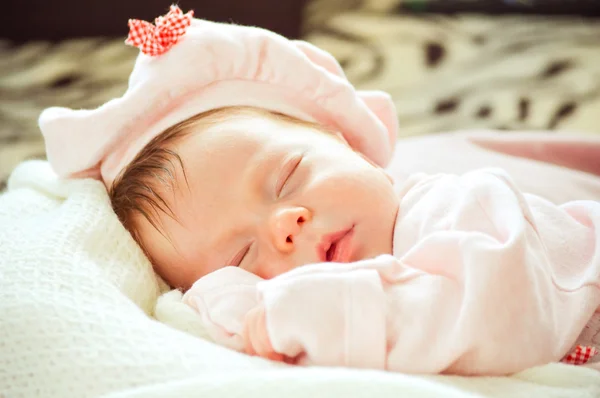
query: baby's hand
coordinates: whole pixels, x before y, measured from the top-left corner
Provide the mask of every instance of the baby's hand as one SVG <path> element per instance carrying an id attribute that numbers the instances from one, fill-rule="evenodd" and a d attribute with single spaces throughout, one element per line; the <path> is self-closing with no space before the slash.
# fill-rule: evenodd
<path id="1" fill-rule="evenodd" d="M 267 332 L 264 305 L 260 304 L 248 312 L 245 317 L 245 321 L 242 336 L 244 340 L 245 352 L 250 355 L 258 356 L 275 361 L 284 361 L 284 355 L 275 352 L 272 346 Z"/>

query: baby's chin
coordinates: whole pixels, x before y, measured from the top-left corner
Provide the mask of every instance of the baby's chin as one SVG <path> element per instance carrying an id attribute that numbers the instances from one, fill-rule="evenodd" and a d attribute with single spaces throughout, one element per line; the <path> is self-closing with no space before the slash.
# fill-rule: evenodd
<path id="1" fill-rule="evenodd" d="M 375 258 L 382 255 L 392 255 L 393 253 L 393 249 L 391 241 L 389 245 L 390 246 L 379 246 L 366 251 L 357 258 L 356 257 L 355 261 L 361 261 Z"/>
<path id="2" fill-rule="evenodd" d="M 362 248 L 357 254 L 359 255 L 356 261 L 366 260 L 377 257 L 381 255 L 393 255 L 393 239 L 396 222 L 397 212 L 397 208 L 393 211 L 389 211 L 379 217 L 379 220 L 372 219 L 368 224 L 363 226 L 357 225 L 359 234 L 357 234 L 357 238 L 362 237 Z"/>
<path id="3" fill-rule="evenodd" d="M 369 232 L 362 242 L 356 242 L 359 247 L 352 259 L 352 262 L 361 261 L 375 258 L 381 255 L 389 255 L 393 254 L 392 234 L 382 234 L 378 238 L 371 232 Z"/>

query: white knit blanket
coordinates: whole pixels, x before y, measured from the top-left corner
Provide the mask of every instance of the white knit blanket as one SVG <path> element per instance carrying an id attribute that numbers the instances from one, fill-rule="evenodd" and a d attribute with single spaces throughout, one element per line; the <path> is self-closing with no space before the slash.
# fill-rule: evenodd
<path id="1" fill-rule="evenodd" d="M 596 371 L 558 364 L 531 369 L 509 378 L 419 377 L 384 372 L 337 369 L 289 367 L 235 353 L 177 329 L 187 330 L 197 335 L 203 335 L 193 312 L 179 302 L 180 294 L 173 292 L 164 295 L 156 306 L 162 289 L 148 261 L 113 213 L 102 185 L 94 181 L 58 181 L 46 162 L 22 163 L 9 180 L 9 191 L 0 197 L 0 396 L 4 398 L 28 397 L 111 397 L 262 397 L 448 397 L 591 397 L 600 397 L 600 377 Z M 172 326 L 156 321 L 156 316 Z"/>

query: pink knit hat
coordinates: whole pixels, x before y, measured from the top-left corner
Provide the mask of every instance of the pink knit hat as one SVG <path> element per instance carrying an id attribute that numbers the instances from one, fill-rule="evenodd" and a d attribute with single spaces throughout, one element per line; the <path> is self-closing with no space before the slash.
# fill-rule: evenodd
<path id="1" fill-rule="evenodd" d="M 192 18 L 191 12 L 185 15 L 174 5 L 167 16 L 158 18 L 155 26 L 143 21 L 130 21 L 131 32 L 127 42 L 142 48 L 129 80 L 128 89 L 122 97 L 114 99 L 93 110 L 76 110 L 55 107 L 44 110 L 38 121 L 44 137 L 49 161 L 59 177 L 90 177 L 100 179 L 109 187 L 118 175 L 149 141 L 168 128 L 201 112 L 228 106 L 252 106 L 278 112 L 331 127 L 342 133 L 351 146 L 379 165 L 386 166 L 390 159 L 398 130 L 396 109 L 388 94 L 378 91 L 358 91 L 349 83 L 337 61 L 328 53 L 306 42 L 289 40 L 272 32 L 258 28 L 216 23 Z"/>

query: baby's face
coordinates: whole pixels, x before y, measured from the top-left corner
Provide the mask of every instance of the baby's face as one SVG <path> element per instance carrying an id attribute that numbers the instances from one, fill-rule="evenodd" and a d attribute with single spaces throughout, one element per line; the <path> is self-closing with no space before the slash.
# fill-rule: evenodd
<path id="1" fill-rule="evenodd" d="M 172 210 L 172 217 L 161 213 L 159 222 L 161 233 L 141 217 L 136 220 L 140 237 L 155 265 L 157 271 L 170 285 L 187 289 L 200 277 L 228 265 L 238 266 L 263 278 L 268 279 L 299 266 L 323 261 L 350 262 L 392 252 L 393 229 L 398 208 L 398 200 L 385 173 L 354 152 L 339 138 L 311 128 L 257 115 L 233 119 L 189 135 L 176 147 L 185 167 L 185 177 L 181 170 L 177 170 L 175 190 L 165 189 L 160 193 Z"/>

